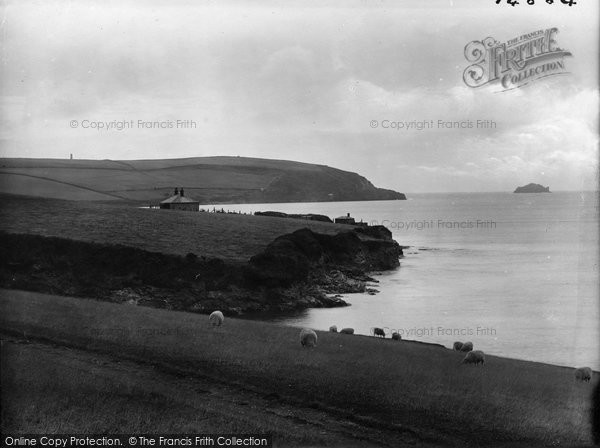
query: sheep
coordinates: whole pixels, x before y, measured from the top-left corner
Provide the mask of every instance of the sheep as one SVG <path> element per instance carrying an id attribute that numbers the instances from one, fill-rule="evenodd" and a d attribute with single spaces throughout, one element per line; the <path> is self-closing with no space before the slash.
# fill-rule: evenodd
<path id="1" fill-rule="evenodd" d="M 462 362 L 464 364 L 473 364 L 478 365 L 480 362 L 483 366 L 485 362 L 485 356 L 483 352 L 482 351 L 476 350 L 477 351 L 472 351 L 468 352 Z"/>
<path id="2" fill-rule="evenodd" d="M 222 312 L 220 311 L 215 311 L 210 314 L 209 318 L 209 322 L 214 326 L 220 326 L 222 325 L 224 320 L 224 316 Z"/>
<path id="3" fill-rule="evenodd" d="M 461 351 L 462 348 L 464 344 L 462 342 L 458 341 L 455 341 L 453 345 L 453 350 L 456 351 Z"/>
<path id="4" fill-rule="evenodd" d="M 400 340 L 402 339 L 400 334 L 397 332 L 393 332 L 391 336 L 392 340 Z"/>
<path id="5" fill-rule="evenodd" d="M 375 327 L 371 329 L 371 331 L 374 336 L 381 337 L 385 338 L 385 333 L 384 329 L 376 327 Z"/>
<path id="6" fill-rule="evenodd" d="M 303 347 L 315 347 L 317 344 L 317 334 L 311 329 L 310 329 L 305 328 L 301 330 L 300 335 L 300 342 Z"/>
<path id="7" fill-rule="evenodd" d="M 575 376 L 576 380 L 589 382 L 591 380 L 592 376 L 592 371 L 590 367 L 580 367 L 575 370 Z"/>
<path id="8" fill-rule="evenodd" d="M 462 352 L 469 352 L 473 351 L 473 343 L 471 342 L 465 342 L 462 346 L 460 350 Z"/>
<path id="9" fill-rule="evenodd" d="M 345 334 L 354 334 L 354 329 L 352 328 L 342 328 L 340 331 L 340 333 Z"/>
<path id="10" fill-rule="evenodd" d="M 338 331 L 337 326 L 335 325 L 333 325 L 329 327 L 329 331 L 332 332 L 337 333 Z"/>

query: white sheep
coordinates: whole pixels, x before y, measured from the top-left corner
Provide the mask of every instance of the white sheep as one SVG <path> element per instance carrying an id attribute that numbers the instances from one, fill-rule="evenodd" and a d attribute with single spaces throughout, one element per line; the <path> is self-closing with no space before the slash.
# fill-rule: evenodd
<path id="1" fill-rule="evenodd" d="M 223 324 L 224 320 L 224 316 L 222 312 L 220 311 L 215 311 L 210 314 L 209 318 L 209 322 L 214 326 L 220 326 Z"/>
<path id="2" fill-rule="evenodd" d="M 301 330 L 300 335 L 300 341 L 302 346 L 307 347 L 315 347 L 317 344 L 317 334 L 311 329 L 309 329 L 305 328 Z"/>
<path id="3" fill-rule="evenodd" d="M 473 351 L 473 343 L 469 341 L 470 342 L 464 342 L 466 343 L 462 344 L 460 351 L 463 352 L 469 352 Z"/>
<path id="4" fill-rule="evenodd" d="M 592 376 L 592 371 L 590 367 L 580 367 L 575 370 L 575 376 L 576 380 L 589 382 L 591 380 Z"/>
<path id="5" fill-rule="evenodd" d="M 329 327 L 329 331 L 332 332 L 333 332 L 337 333 L 338 331 L 337 326 L 335 325 L 333 325 Z"/>
<path id="6" fill-rule="evenodd" d="M 352 328 L 344 328 L 340 330 L 340 333 L 345 334 L 354 334 L 354 329 Z"/>
<path id="7" fill-rule="evenodd" d="M 478 365 L 480 362 L 483 366 L 485 362 L 485 356 L 483 352 L 478 350 L 474 350 L 476 351 L 472 351 L 468 352 L 462 362 L 464 364 L 473 364 Z"/>

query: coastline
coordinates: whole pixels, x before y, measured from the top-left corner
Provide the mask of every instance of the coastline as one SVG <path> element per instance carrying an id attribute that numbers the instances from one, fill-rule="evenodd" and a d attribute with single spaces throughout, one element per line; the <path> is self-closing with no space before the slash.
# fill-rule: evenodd
<path id="1" fill-rule="evenodd" d="M 0 287 L 18 289 L 70 296 L 89 297 L 99 300 L 198 313 L 209 313 L 218 308 L 229 316 L 268 311 L 287 311 L 315 307 L 335 307 L 348 305 L 338 294 L 367 292 L 367 282 L 377 282 L 366 274 L 374 270 L 394 269 L 398 267 L 402 249 L 391 237 L 391 233 L 385 228 L 374 227 L 346 231 L 333 235 L 319 234 L 306 228 L 278 237 L 261 252 L 250 258 L 248 262 L 230 262 L 217 258 L 208 258 L 189 253 L 184 257 L 168 254 L 149 252 L 138 248 L 24 234 L 0 233 L 0 239 L 5 250 L 5 261 L 0 267 Z"/>
<path id="2" fill-rule="evenodd" d="M 463 355 L 434 344 L 406 340 L 398 342 L 359 335 L 350 338 L 318 330 L 319 344 L 315 351 L 303 351 L 297 341 L 297 328 L 228 317 L 247 310 L 238 310 L 243 300 L 252 309 L 292 310 L 325 305 L 314 294 L 317 289 L 327 297 L 328 291 L 361 288 L 372 279 L 367 274 L 396 266 L 402 249 L 387 232 L 374 227 L 366 234 L 330 224 L 306 230 L 300 227 L 265 241 L 285 225 L 313 224 L 297 220 L 237 215 L 213 216 L 110 209 L 110 234 L 122 241 L 132 236 L 118 226 L 124 217 L 143 217 L 167 228 L 183 220 L 191 222 L 184 235 L 193 241 L 208 241 L 213 254 L 227 250 L 225 243 L 213 244 L 224 226 L 204 227 L 205 221 L 218 217 L 248 256 L 231 259 L 192 254 L 187 247 L 171 243 L 172 253 L 148 250 L 149 238 L 134 247 L 107 243 L 107 238 L 85 228 L 79 219 L 74 224 L 80 240 L 43 237 L 58 227 L 56 223 L 35 231 L 38 235 L 7 234 L 17 259 L 5 265 L 3 280 L 19 279 L 12 287 L 30 288 L 36 284 L 62 294 L 50 297 L 14 289 L 1 294 L 19 298 L 2 302 L 5 317 L 0 328 L 23 341 L 42 339 L 49 343 L 97 354 L 98 350 L 112 358 L 149 362 L 180 375 L 197 375 L 253 389 L 300 414 L 315 407 L 330 416 L 347 419 L 360 426 L 416 434 L 416 444 L 463 446 L 473 440 L 488 445 L 525 441 L 522 446 L 585 443 L 589 428 L 561 424 L 591 412 L 591 394 L 596 384 L 574 384 L 573 369 L 488 355 L 485 368 L 460 366 Z M 226 327 L 212 331 L 203 315 L 221 307 L 228 312 Z M 89 300 L 98 286 L 122 293 Z M 541 412 L 554 425 L 551 431 L 536 428 Z M 576 394 L 579 400 L 577 409 L 561 409 L 560 404 Z M 183 231 L 164 233 L 163 248 L 168 241 L 181 241 Z M 69 208 L 57 223 L 64 225 L 78 213 Z M 67 279 L 71 288 L 83 287 L 79 298 L 71 299 Z M 272 226 L 269 234 L 247 225 Z M 512 418 L 515 402 L 523 419 Z M 204 240 L 198 240 L 198 229 L 205 229 Z M 253 282 L 264 287 L 244 289 L 240 285 L 252 286 Z M 551 398 L 544 395 L 546 389 L 553 389 Z M 481 387 L 492 394 L 479 395 Z M 223 287 L 234 285 L 224 294 Z M 247 247 L 260 249 L 251 253 Z M 259 401 L 248 399 L 252 406 Z"/>
<path id="3" fill-rule="evenodd" d="M 500 207 L 491 218 L 499 223 L 494 232 L 456 231 L 394 231 L 396 241 L 411 241 L 412 250 L 406 251 L 401 271 L 383 271 L 374 277 L 380 281 L 376 298 L 360 294 L 341 298 L 353 306 L 296 313 L 293 304 L 298 297 L 298 289 L 283 311 L 290 313 L 292 324 L 326 329 L 332 324 L 351 326 L 359 333 L 366 334 L 375 326 L 392 328 L 442 326 L 457 328 L 482 326 L 497 328 L 499 337 L 472 341 L 487 352 L 562 365 L 588 365 L 598 370 L 597 350 L 590 342 L 596 340 L 597 305 L 579 301 L 579 318 L 572 313 L 560 313 L 560 318 L 569 332 L 568 337 L 551 329 L 557 322 L 544 319 L 538 333 L 528 331 L 527 318 L 513 320 L 507 310 L 523 310 L 522 316 L 539 311 L 539 301 L 549 314 L 561 308 L 554 298 L 571 294 L 569 284 L 577 284 L 586 297 L 596 295 L 597 287 L 585 280 L 593 278 L 589 267 L 596 261 L 596 253 L 571 251 L 570 247 L 585 235 L 595 236 L 593 221 L 583 221 L 583 227 L 565 234 L 558 226 L 546 227 L 548 220 L 563 220 L 579 212 L 584 216 L 596 216 L 590 208 L 597 195 L 561 194 L 535 196 L 537 207 L 528 205 L 532 198 L 506 193 L 498 194 L 426 194 L 405 202 L 365 203 L 354 209 L 350 203 L 309 204 L 304 210 L 299 204 L 288 204 L 282 211 L 309 211 L 336 216 L 348 211 L 359 218 L 374 217 L 381 222 L 402 216 L 417 219 L 432 218 L 431 211 L 441 206 L 450 220 L 477 212 L 483 204 L 498 200 Z M 114 205 L 5 197 L 0 228 L 13 233 L 23 231 L 48 236 L 64 236 L 81 241 L 117 244 L 183 257 L 190 252 L 207 259 L 220 258 L 227 264 L 238 266 L 266 248 L 276 237 L 306 226 L 318 233 L 334 234 L 348 227 L 312 221 L 230 214 L 147 211 Z M 152 304 L 148 297 L 154 295 L 169 302 L 183 300 L 193 304 L 198 294 L 184 292 L 176 282 L 174 292 L 134 285 L 123 290 L 117 301 L 130 300 L 157 306 L 166 305 L 161 299 Z M 462 248 L 479 250 L 480 244 L 490 244 L 479 257 L 489 269 L 481 270 Z M 253 294 L 248 298 L 255 307 L 248 307 L 248 313 L 261 312 L 266 302 Z M 575 356 L 569 340 L 581 326 L 577 336 L 584 344 Z M 209 296 L 217 306 L 224 301 L 208 284 Z M 518 243 L 518 252 L 506 251 L 506 241 Z M 597 246 L 597 238 L 586 238 L 586 247 Z M 452 345 L 453 340 L 436 338 L 429 341 Z M 506 283 L 501 274 L 508 269 L 513 281 Z M 567 261 L 568 266 L 579 266 L 580 275 L 572 268 L 565 271 L 563 264 Z M 483 296 L 488 313 L 479 312 Z M 556 275 L 547 282 L 548 272 L 561 272 L 561 276 Z M 469 238 L 469 246 L 463 243 L 464 238 Z M 511 213 L 520 209 L 528 212 Z"/>

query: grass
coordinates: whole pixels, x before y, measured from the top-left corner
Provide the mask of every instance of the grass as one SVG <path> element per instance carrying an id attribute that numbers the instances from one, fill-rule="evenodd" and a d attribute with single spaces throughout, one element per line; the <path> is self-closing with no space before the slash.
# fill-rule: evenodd
<path id="1" fill-rule="evenodd" d="M 189 194 L 197 199 L 204 199 L 223 190 L 230 194 L 236 191 L 254 192 L 258 194 L 283 172 L 294 168 L 296 164 L 287 162 L 272 163 L 262 163 L 257 159 L 248 159 L 248 163 L 238 163 L 232 158 L 197 158 L 149 161 L 56 160 L 48 159 L 1 159 L 0 173 L 5 176 L 10 176 L 2 184 L 2 192 L 14 194 L 26 189 L 28 195 L 68 199 L 77 194 L 78 199 L 101 200 L 100 194 L 107 193 L 126 199 L 157 202 L 170 194 L 175 186 L 185 186 Z M 305 170 L 319 170 L 316 166 L 307 164 Z"/>
<path id="2" fill-rule="evenodd" d="M 244 320 L 227 319 L 223 328 L 210 328 L 206 316 L 15 291 L 5 291 L 1 291 L 0 328 L 84 348 L 157 363 L 171 368 L 202 375 L 280 397 L 292 403 L 324 409 L 358 422 L 380 425 L 387 428 L 411 428 L 425 440 L 447 437 L 484 445 L 520 441 L 528 445 L 591 445 L 591 426 L 592 394 L 599 381 L 596 372 L 591 384 L 576 382 L 571 368 L 488 356 L 484 367 L 461 365 L 462 354 L 430 345 L 320 332 L 318 348 L 305 350 L 298 344 L 298 329 Z"/>
<path id="3" fill-rule="evenodd" d="M 54 433 L 67 433 L 72 432 L 92 434 L 106 432 L 141 432 L 155 426 L 158 431 L 187 431 L 193 428 L 208 429 L 203 422 L 208 417 L 213 417 L 206 423 L 227 426 L 227 420 L 205 414 L 193 412 L 191 406 L 139 386 L 133 379 L 123 375 L 119 377 L 105 377 L 99 367 L 90 371 L 63 357 L 55 356 L 40 350 L 28 350 L 25 346 L 6 347 L 3 353 L 3 364 L 10 366 L 3 373 L 3 383 L 10 387 L 3 397 L 3 430 L 27 433 L 49 432 Z M 168 427 L 165 415 L 178 417 L 168 419 Z M 27 407 L 20 404 L 27 403 Z"/>
<path id="4" fill-rule="evenodd" d="M 184 159 L 111 161 L 105 160 L 25 159 L 0 158 L 0 192 L 63 199 L 94 200 L 120 199 L 155 202 L 171 195 L 175 186 L 184 186 L 189 196 L 205 203 L 244 203 L 281 202 L 301 200 L 330 200 L 333 193 L 337 200 L 349 200 L 394 199 L 388 192 L 376 188 L 356 174 L 318 165 L 288 161 L 235 157 L 202 157 Z"/>
<path id="5" fill-rule="evenodd" d="M 348 230 L 348 226 L 304 220 L 247 215 L 241 215 L 147 209 L 106 203 L 94 203 L 9 196 L 0 196 L 3 211 L 0 215 L 0 231 L 60 237 L 83 241 L 131 246 L 153 252 L 182 255 L 191 253 L 209 258 L 221 258 L 228 261 L 245 261 L 262 250 L 278 236 L 306 227 L 320 233 L 334 234 L 340 231 Z"/>
<path id="6" fill-rule="evenodd" d="M 149 366 L 64 348 L 39 344 L 30 344 L 8 337 L 2 343 L 2 382 L 3 386 L 1 426 L 3 433 L 52 434 L 76 433 L 81 434 L 157 433 L 168 434 L 252 434 L 271 434 L 278 446 L 356 446 L 353 438 L 322 427 L 308 415 L 290 412 L 275 403 L 212 384 L 197 378 L 184 377 L 166 373 Z M 373 446 L 363 442 L 358 446 Z"/>

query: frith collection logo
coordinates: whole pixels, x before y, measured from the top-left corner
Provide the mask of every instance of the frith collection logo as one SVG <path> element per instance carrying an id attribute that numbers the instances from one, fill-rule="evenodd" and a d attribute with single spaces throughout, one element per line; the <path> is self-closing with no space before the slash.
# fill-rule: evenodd
<path id="1" fill-rule="evenodd" d="M 466 45 L 464 52 L 467 61 L 471 63 L 464 71 L 463 78 L 467 86 L 475 88 L 490 84 L 500 84 L 503 91 L 519 88 L 532 82 L 546 77 L 568 73 L 566 69 L 564 59 L 568 56 L 573 56 L 570 52 L 559 47 L 556 40 L 558 28 L 551 28 L 521 35 L 502 44 L 491 37 L 478 41 L 473 41 Z"/>

